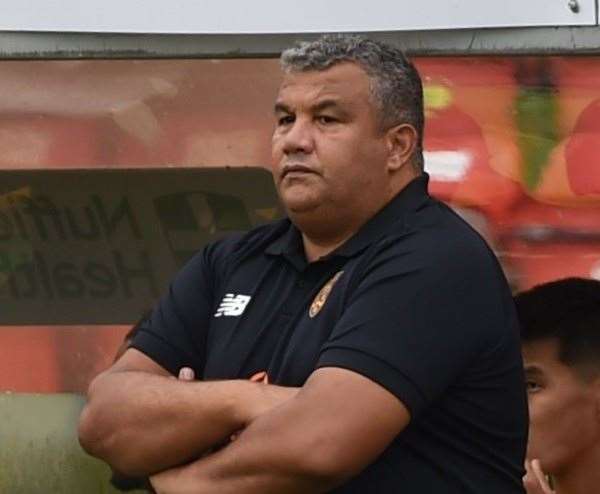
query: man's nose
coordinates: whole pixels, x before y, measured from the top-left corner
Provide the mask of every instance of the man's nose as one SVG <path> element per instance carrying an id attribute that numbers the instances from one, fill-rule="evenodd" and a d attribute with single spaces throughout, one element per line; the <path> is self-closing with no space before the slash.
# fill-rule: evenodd
<path id="1" fill-rule="evenodd" d="M 302 153 L 310 154 L 314 148 L 314 141 L 313 130 L 310 121 L 307 119 L 299 119 L 297 118 L 288 130 L 283 137 L 283 150 L 285 154 Z"/>

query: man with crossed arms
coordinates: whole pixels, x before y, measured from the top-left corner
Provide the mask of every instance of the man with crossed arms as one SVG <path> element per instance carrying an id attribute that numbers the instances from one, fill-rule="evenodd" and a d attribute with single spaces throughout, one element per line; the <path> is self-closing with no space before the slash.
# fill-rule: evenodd
<path id="1" fill-rule="evenodd" d="M 518 330 L 511 295 L 499 265 L 484 241 L 447 207 L 427 195 L 427 177 L 422 168 L 423 105 L 421 80 L 412 64 L 395 47 L 353 36 L 329 36 L 286 50 L 282 56 L 283 79 L 275 105 L 272 173 L 289 218 L 210 244 L 181 270 L 136 336 L 130 349 L 108 370 L 93 380 L 78 429 L 83 447 L 124 474 L 147 476 L 158 493 L 355 493 L 500 494 L 521 493 L 527 425 L 526 401 Z M 173 379 L 183 367 L 198 380 Z M 261 373 L 268 375 L 270 384 L 254 382 Z"/>

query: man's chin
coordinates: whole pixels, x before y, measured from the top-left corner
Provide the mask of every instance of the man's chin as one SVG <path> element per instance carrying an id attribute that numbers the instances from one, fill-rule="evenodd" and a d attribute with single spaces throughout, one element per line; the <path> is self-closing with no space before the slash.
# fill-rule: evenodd
<path id="1" fill-rule="evenodd" d="M 290 199 L 286 200 L 284 199 L 283 201 L 288 214 L 293 215 L 298 215 L 311 213 L 319 208 L 320 202 L 315 200 L 303 199 Z"/>

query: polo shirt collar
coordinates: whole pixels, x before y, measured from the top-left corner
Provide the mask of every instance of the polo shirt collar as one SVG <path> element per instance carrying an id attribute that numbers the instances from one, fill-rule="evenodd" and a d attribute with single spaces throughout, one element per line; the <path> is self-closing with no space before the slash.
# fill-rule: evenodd
<path id="1" fill-rule="evenodd" d="M 423 173 L 408 184 L 386 205 L 360 228 L 358 232 L 343 244 L 322 259 L 326 260 L 335 256 L 353 257 L 388 232 L 390 228 L 400 217 L 409 212 L 418 210 L 429 197 L 427 190 L 429 178 L 428 174 Z M 283 255 L 295 264 L 301 260 L 306 263 L 301 233 L 288 219 L 287 221 L 289 225 L 286 231 L 266 248 L 265 253 L 273 255 Z"/>
<path id="2" fill-rule="evenodd" d="M 360 228 L 357 233 L 334 251 L 330 253 L 327 257 L 337 255 L 347 257 L 352 257 L 360 252 L 387 233 L 395 222 L 407 213 L 417 210 L 428 198 L 427 188 L 429 176 L 426 173 L 414 179 L 377 213 Z"/>
<path id="3" fill-rule="evenodd" d="M 268 254 L 276 255 L 301 253 L 303 256 L 303 246 L 300 231 L 293 225 L 289 219 L 284 220 L 288 226 L 281 235 L 268 246 L 265 251 Z"/>

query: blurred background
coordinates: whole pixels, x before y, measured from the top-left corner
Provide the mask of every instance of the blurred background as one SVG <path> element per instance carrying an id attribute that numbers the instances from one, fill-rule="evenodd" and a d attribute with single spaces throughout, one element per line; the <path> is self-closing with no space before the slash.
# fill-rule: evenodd
<path id="1" fill-rule="evenodd" d="M 0 61 L 0 349 L 0 390 L 31 393 L 83 392 L 93 375 L 109 365 L 126 330 L 152 305 L 174 273 L 192 253 L 214 238 L 282 216 L 268 172 L 273 103 L 280 78 L 278 62 L 273 59 L 168 60 Z M 564 276 L 600 277 L 600 166 L 595 162 L 600 152 L 600 57 L 487 57 L 415 58 L 424 82 L 426 111 L 425 156 L 431 193 L 451 205 L 485 237 L 500 259 L 514 291 Z"/>

